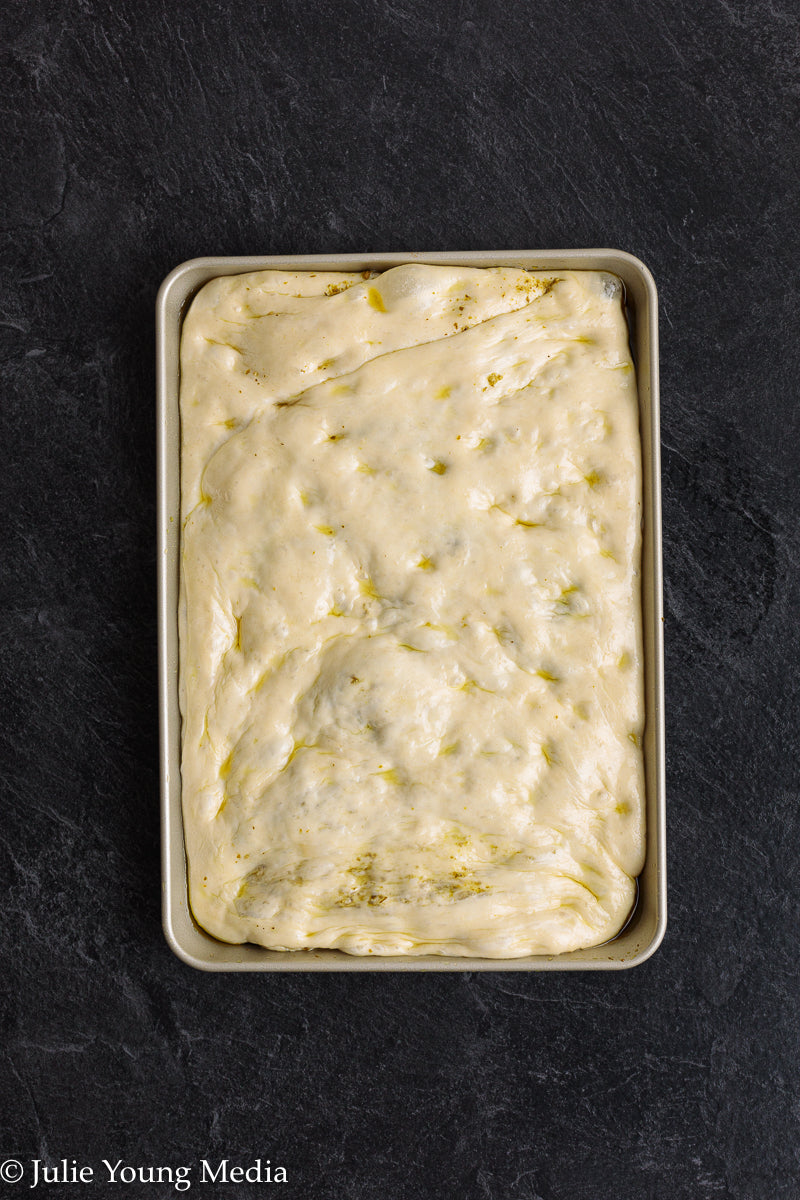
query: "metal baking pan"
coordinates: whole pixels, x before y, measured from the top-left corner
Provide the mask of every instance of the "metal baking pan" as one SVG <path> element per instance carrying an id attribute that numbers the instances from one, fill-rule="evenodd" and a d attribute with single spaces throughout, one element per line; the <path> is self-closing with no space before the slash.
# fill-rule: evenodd
<path id="1" fill-rule="evenodd" d="M 177 956 L 192 967 L 212 971 L 447 971 L 614 970 L 640 965 L 657 949 L 665 933 L 666 915 L 662 590 L 657 295 L 652 275 L 639 259 L 611 248 L 556 251 L 448 252 L 197 258 L 181 264 L 166 277 L 157 297 L 157 470 L 159 677 L 163 922 L 166 939 Z M 381 270 L 411 262 L 478 267 L 509 266 L 549 271 L 590 269 L 610 271 L 623 281 L 637 375 L 643 460 L 643 536 L 642 591 L 645 664 L 645 701 L 646 861 L 638 882 L 638 899 L 626 927 L 612 940 L 600 946 L 558 955 L 503 959 L 433 956 L 407 957 L 351 956 L 337 950 L 276 952 L 251 944 L 225 944 L 207 934 L 195 923 L 189 907 L 181 802 L 180 746 L 181 722 L 178 699 L 178 600 L 180 533 L 180 488 L 179 353 L 182 319 L 195 293 L 213 277 L 267 269 L 334 271 Z"/>

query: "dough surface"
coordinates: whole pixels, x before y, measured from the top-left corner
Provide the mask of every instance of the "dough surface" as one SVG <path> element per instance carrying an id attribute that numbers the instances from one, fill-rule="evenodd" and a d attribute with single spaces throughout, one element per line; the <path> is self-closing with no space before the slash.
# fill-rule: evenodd
<path id="1" fill-rule="evenodd" d="M 636 388 L 619 281 L 607 274 L 408 265 L 376 275 L 264 272 L 212 280 L 196 296 L 184 323 L 181 348 L 182 510 L 180 641 L 183 803 L 192 911 L 202 927 L 225 942 L 251 941 L 278 950 L 337 948 L 353 954 L 439 954 L 504 958 L 558 953 L 601 943 L 618 933 L 632 906 L 644 849 L 643 702 L 640 597 L 641 459 Z"/>

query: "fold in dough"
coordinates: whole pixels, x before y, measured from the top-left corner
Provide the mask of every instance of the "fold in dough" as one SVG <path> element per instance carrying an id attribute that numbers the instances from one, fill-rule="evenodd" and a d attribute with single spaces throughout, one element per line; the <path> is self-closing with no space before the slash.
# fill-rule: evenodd
<path id="1" fill-rule="evenodd" d="M 536 272 L 413 265 L 374 275 L 263 272 L 214 280 L 196 296 L 184 325 L 181 353 L 182 521 L 180 692 L 183 721 L 182 789 L 192 908 L 198 923 L 220 939 L 288 950 L 332 947 L 356 954 L 440 954 L 504 958 L 557 953 L 598 944 L 617 934 L 631 908 L 643 857 L 642 658 L 639 585 L 641 490 L 637 395 L 618 280 L 598 272 Z"/>

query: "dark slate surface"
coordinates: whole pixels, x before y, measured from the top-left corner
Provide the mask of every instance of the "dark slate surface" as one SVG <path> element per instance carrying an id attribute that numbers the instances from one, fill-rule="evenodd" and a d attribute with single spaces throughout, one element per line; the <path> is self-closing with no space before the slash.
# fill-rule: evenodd
<path id="1" fill-rule="evenodd" d="M 37 1159 L 94 1167 L 93 1187 L 42 1186 L 38 1194 L 151 1197 L 177 1194 L 171 1186 L 110 1186 L 101 1161 L 193 1167 L 194 1195 L 247 1198 L 272 1191 L 300 1198 L 559 1200 L 753 1200 L 800 1196 L 798 897 L 798 232 L 799 9 L 785 0 L 634 0 L 530 3 L 321 0 L 219 2 L 7 0 L 2 16 L 2 463 L 2 684 L 3 1072 L 0 1158 L 19 1158 L 26 1177 L 0 1194 L 21 1196 Z M 180 964 L 163 943 L 159 914 L 154 509 L 154 296 L 161 278 L 182 259 L 208 253 L 618 245 L 645 259 L 659 283 L 662 305 L 670 896 L 669 936 L 650 963 L 620 975 L 205 977 Z M 199 1185 L 201 1159 L 250 1165 L 256 1157 L 287 1167 L 289 1184 Z"/>

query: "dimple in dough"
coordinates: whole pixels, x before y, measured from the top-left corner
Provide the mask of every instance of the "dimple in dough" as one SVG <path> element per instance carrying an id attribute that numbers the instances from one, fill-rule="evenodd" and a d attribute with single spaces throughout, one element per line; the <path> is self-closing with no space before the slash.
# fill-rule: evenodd
<path id="1" fill-rule="evenodd" d="M 192 910 L 200 925 L 220 939 L 288 950 L 335 948 L 354 954 L 436 954 L 503 958 L 564 952 L 601 943 L 618 933 L 631 908 L 643 859 L 642 666 L 640 599 L 641 460 L 636 388 L 619 281 L 605 273 L 407 265 L 378 274 L 261 272 L 213 280 L 198 293 L 184 322 L 181 351 L 182 495 L 180 694 L 183 719 L 182 790 Z"/>

